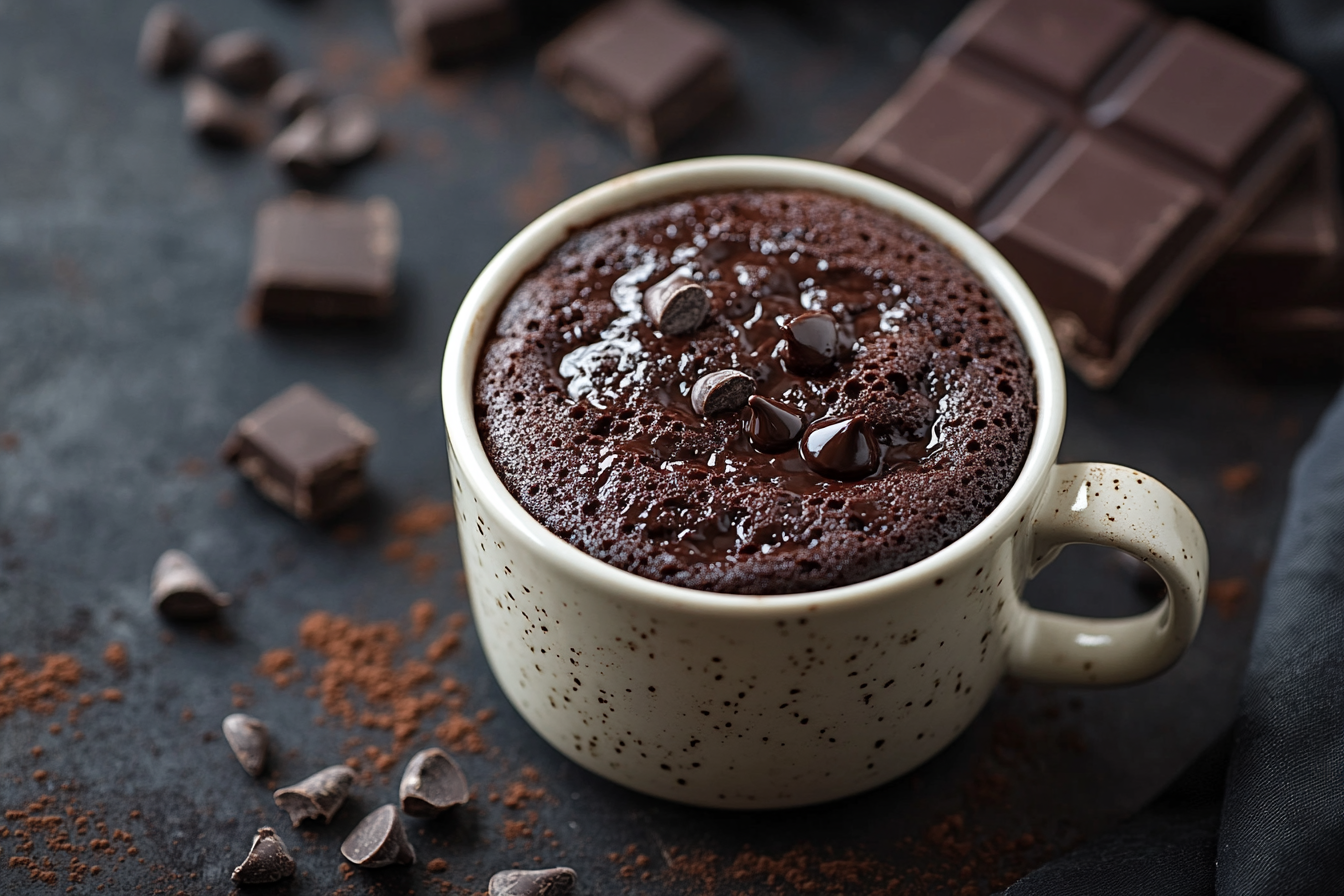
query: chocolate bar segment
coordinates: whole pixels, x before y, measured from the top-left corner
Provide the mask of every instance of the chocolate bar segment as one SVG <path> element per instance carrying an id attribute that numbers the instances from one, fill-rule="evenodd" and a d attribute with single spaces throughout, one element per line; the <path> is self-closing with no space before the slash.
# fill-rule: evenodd
<path id="1" fill-rule="evenodd" d="M 236 467 L 266 497 L 301 520 L 320 520 L 344 508 L 366 491 L 362 464 L 377 440 L 376 433 L 354 415 L 306 383 L 298 383 L 241 419 L 222 448 L 222 459 Z"/>
<path id="2" fill-rule="evenodd" d="M 1302 75 L 1282 62 L 1196 22 L 1171 23 L 1131 0 L 980 0 L 953 24 L 905 87 L 869 120 L 841 150 L 837 160 L 914 189 L 975 226 L 1017 266 L 1052 318 L 1067 363 L 1093 386 L 1112 384 L 1147 336 L 1206 268 L 1227 249 L 1324 138 L 1325 113 L 1309 101 Z"/>
<path id="3" fill-rule="evenodd" d="M 252 317 L 265 322 L 305 322 L 377 318 L 391 312 L 400 237 L 399 214 L 391 201 L 378 196 L 361 203 L 299 194 L 263 204 L 257 216 L 249 308 Z"/>
<path id="4" fill-rule="evenodd" d="M 734 89 L 727 36 L 711 23 L 665 0 L 615 0 L 589 14 L 545 47 L 539 57 L 539 69 L 574 105 L 594 118 L 623 131 L 634 153 L 652 158 L 668 143 L 691 130 L 730 98 Z"/>

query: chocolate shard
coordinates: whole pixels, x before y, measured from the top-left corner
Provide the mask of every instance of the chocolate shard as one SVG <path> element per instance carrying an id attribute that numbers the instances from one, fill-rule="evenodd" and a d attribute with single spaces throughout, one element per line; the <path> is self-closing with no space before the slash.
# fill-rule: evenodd
<path id="1" fill-rule="evenodd" d="M 842 351 L 840 332 L 837 320 L 828 311 L 806 311 L 795 316 L 783 325 L 785 337 L 784 362 L 792 373 L 819 374 L 830 371 L 841 357 Z"/>
<path id="2" fill-rule="evenodd" d="M 194 621 L 212 618 L 232 602 L 230 596 L 219 591 L 212 582 L 187 554 L 179 550 L 168 550 L 161 555 L 154 566 L 151 582 L 151 599 L 156 609 L 167 618 L 184 621 Z"/>
<path id="3" fill-rule="evenodd" d="M 234 883 L 245 886 L 273 883 L 292 876 L 296 869 L 296 863 L 275 830 L 269 827 L 258 828 L 248 855 L 242 863 L 234 869 L 231 878 Z"/>
<path id="4" fill-rule="evenodd" d="M 257 133 L 256 124 L 248 109 L 226 91 L 207 79 L 193 76 L 185 84 L 183 93 L 184 113 L 184 124 L 189 131 L 204 142 L 218 147 L 234 149 L 243 147 L 253 142 Z"/>
<path id="5" fill-rule="evenodd" d="M 747 401 L 751 414 L 747 426 L 748 435 L 753 446 L 764 453 L 777 454 L 786 451 L 797 443 L 806 425 L 806 419 L 799 410 L 785 403 L 759 395 L 751 395 Z"/>
<path id="6" fill-rule="evenodd" d="M 577 882 L 577 874 L 573 869 L 566 867 L 532 870 L 509 870 L 498 872 L 490 879 L 488 887 L 488 896 L 569 896 L 573 891 Z"/>
<path id="7" fill-rule="evenodd" d="M 805 430 L 800 445 L 800 453 L 810 468 L 821 475 L 843 481 L 862 479 L 876 472 L 881 460 L 879 445 L 866 418 L 860 415 L 846 418 L 824 418 L 816 421 Z"/>
<path id="8" fill-rule="evenodd" d="M 319 108 L 311 108 L 301 114 L 275 137 L 267 151 L 268 158 L 298 183 L 305 186 L 316 187 L 328 184 L 335 176 L 335 167 L 327 150 L 329 123 L 327 115 Z"/>
<path id="9" fill-rule="evenodd" d="M 400 40 L 408 53 L 430 66 L 449 66 L 480 55 L 499 46 L 513 36 L 517 27 L 517 18 L 512 0 L 393 0 L 394 27 Z"/>
<path id="10" fill-rule="evenodd" d="M 241 93 L 254 94 L 266 92 L 282 73 L 282 64 L 271 43 L 260 33 L 245 28 L 219 35 L 207 42 L 201 50 L 201 69 L 220 83 Z"/>
<path id="11" fill-rule="evenodd" d="M 242 713 L 235 713 L 225 717 L 222 723 L 222 729 L 227 742 L 245 771 L 253 777 L 259 776 L 265 766 L 269 744 L 269 732 L 267 726 L 258 719 Z"/>
<path id="12" fill-rule="evenodd" d="M 368 157 L 376 150 L 381 140 L 382 131 L 377 111 L 370 102 L 362 97 L 352 95 L 340 98 L 330 104 L 327 110 L 328 125 L 325 150 L 328 160 L 335 166 L 351 165 Z"/>
<path id="13" fill-rule="evenodd" d="M 321 105 L 324 101 L 324 94 L 317 74 L 309 70 L 297 70 L 286 74 L 279 78 L 268 91 L 266 101 L 268 107 L 284 124 L 292 121 L 307 110 Z"/>
<path id="14" fill-rule="evenodd" d="M 288 813 L 295 828 L 306 819 L 320 818 L 325 823 L 329 823 L 347 797 L 355 778 L 354 772 L 345 765 L 336 765 L 324 769 L 293 785 L 276 790 L 273 795 L 276 805 Z"/>
<path id="15" fill-rule="evenodd" d="M 739 410 L 746 406 L 749 398 L 755 392 L 756 384 L 754 378 L 748 374 L 741 371 L 729 369 L 712 372 L 698 379 L 692 388 L 691 395 L 692 407 L 697 414 L 708 417 Z"/>
<path id="16" fill-rule="evenodd" d="M 142 26 L 138 48 L 138 62 L 143 72 L 158 77 L 165 77 L 179 73 L 187 68 L 195 57 L 199 41 L 196 30 L 186 15 L 176 4 L 162 3 L 153 7 L 147 15 Z"/>
<path id="17" fill-rule="evenodd" d="M 710 295 L 706 288 L 684 274 L 678 272 L 647 288 L 643 296 L 643 308 L 652 325 L 667 335 L 680 336 L 687 335 L 699 328 L 708 313 L 710 305 Z"/>
<path id="18" fill-rule="evenodd" d="M 399 792 L 402 811 L 415 818 L 432 818 L 452 807 L 466 802 L 469 798 L 469 787 L 465 776 L 458 764 L 442 749 L 430 748 L 418 752 L 408 763 L 401 780 Z"/>
<path id="19" fill-rule="evenodd" d="M 366 816 L 342 843 L 341 850 L 343 856 L 354 864 L 366 868 L 379 868 L 394 864 L 414 864 L 415 852 L 408 839 L 395 806 L 388 803 Z"/>

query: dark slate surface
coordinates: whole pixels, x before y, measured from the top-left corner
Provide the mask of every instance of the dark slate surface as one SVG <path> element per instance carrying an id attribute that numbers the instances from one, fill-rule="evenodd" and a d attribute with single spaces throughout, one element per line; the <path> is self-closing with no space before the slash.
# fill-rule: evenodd
<path id="1" fill-rule="evenodd" d="M 275 38 L 291 65 L 320 65 L 334 84 L 379 95 L 393 150 L 339 184 L 340 194 L 391 196 L 405 219 L 400 311 L 387 324 L 364 329 L 252 332 L 238 324 L 256 205 L 287 188 L 258 153 L 227 155 L 200 149 L 182 134 L 178 85 L 147 82 L 134 68 L 135 41 L 147 1 L 0 0 L 0 430 L 18 438 L 0 442 L 0 647 L 31 664 L 43 652 L 70 651 L 87 669 L 77 693 L 121 688 L 123 703 L 97 702 L 57 735 L 48 726 L 67 718 L 19 712 L 0 721 L 0 809 L 22 808 L 44 792 L 94 808 L 133 836 L 139 855 L 97 858 L 107 869 L 73 891 L 222 893 L 257 824 L 277 824 L 297 855 L 301 876 L 277 892 L 428 892 L 481 890 L 490 872 L 517 863 L 564 861 L 579 870 L 582 894 L 707 892 L 712 887 L 670 872 L 670 855 L 712 850 L 723 869 L 744 851 L 773 859 L 804 846 L 815 859 L 801 877 L 745 875 L 733 890 L 786 893 L 825 877 L 814 856 L 848 851 L 884 864 L 910 892 L 988 892 L 985 866 L 929 846 L 928 829 L 956 813 L 975 842 L 1032 834 L 1036 845 L 996 862 L 997 872 L 1021 871 L 1137 809 L 1230 722 L 1263 572 L 1284 498 L 1289 463 L 1334 388 L 1330 378 L 1266 377 L 1205 339 L 1188 313 L 1165 326 L 1114 391 L 1097 395 L 1071 380 L 1063 460 L 1115 460 L 1158 476 L 1186 499 L 1208 528 L 1214 578 L 1245 577 L 1247 597 L 1208 614 L 1192 651 L 1169 674 L 1139 686 L 1098 692 L 1005 685 L 969 732 L 917 773 L 867 795 L 811 810 L 745 815 L 688 809 L 627 793 L 569 764 L 522 724 L 495 687 L 473 635 L 436 670 L 469 686 L 469 708 L 499 710 L 482 728 L 492 752 L 462 758 L 483 796 L 534 765 L 550 798 L 535 807 L 557 846 L 538 837 L 509 846 L 501 825 L 524 814 L 482 798 L 457 818 L 411 829 L 421 865 L 341 878 L 337 845 L 363 812 L 393 798 L 395 781 L 361 788 L 329 828 L 305 837 L 290 833 L 264 784 L 247 779 L 214 731 L 231 706 L 233 683 L 254 688 L 249 711 L 272 722 L 282 784 L 347 755 L 346 737 L 386 746 L 387 734 L 311 724 L 320 711 L 299 685 L 280 691 L 251 671 L 263 650 L 296 644 L 299 620 L 314 608 L 403 622 L 413 600 L 431 598 L 444 614 L 466 608 L 452 529 L 424 541 L 444 562 L 427 584 L 380 559 L 393 514 L 417 498 L 449 498 L 438 390 L 440 353 L 458 300 L 490 255 L 528 219 L 568 194 L 637 165 L 617 139 L 583 121 L 533 75 L 531 47 L 449 77 L 403 85 L 385 5 L 379 0 L 184 0 L 203 28 L 259 27 Z M 939 2 L 884 4 L 839 0 L 800 10 L 761 3 L 696 4 L 734 33 L 743 81 L 742 102 L 669 156 L 751 151 L 824 157 L 909 73 L 921 49 L 954 12 Z M 238 416 L 298 379 L 311 381 L 378 429 L 373 497 L 347 519 L 365 529 L 353 545 L 276 512 L 212 458 Z M 153 560 L 168 546 L 188 549 L 224 588 L 243 594 L 218 630 L 171 629 L 151 612 L 146 589 Z M 1072 548 L 1029 589 L 1041 606 L 1120 615 L 1146 606 L 1107 551 Z M 0 836 L 0 892 L 64 892 L 66 853 L 55 853 L 61 882 L 42 885 L 8 864 L 17 840 Z M 1258 462 L 1263 476 L 1238 495 L 1219 487 L 1222 466 Z M 99 659 L 112 639 L 128 646 L 132 668 L 119 677 Z M 650 857 L 624 878 L 609 852 Z M 424 870 L 435 855 L 450 862 L 444 875 Z"/>

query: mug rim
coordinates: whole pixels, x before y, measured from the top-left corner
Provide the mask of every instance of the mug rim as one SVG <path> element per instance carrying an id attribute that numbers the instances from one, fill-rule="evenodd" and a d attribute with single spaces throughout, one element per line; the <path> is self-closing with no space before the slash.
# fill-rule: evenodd
<path id="1" fill-rule="evenodd" d="M 890 597 L 904 588 L 933 581 L 1033 511 L 1038 492 L 1055 463 L 1062 438 L 1066 396 L 1062 358 L 1041 305 L 1006 259 L 972 228 L 920 196 L 880 178 L 829 163 L 783 157 L 742 155 L 709 157 L 646 167 L 597 184 L 558 204 L 522 229 L 491 259 L 468 290 L 454 318 L 445 349 L 441 385 L 449 452 L 479 495 L 519 535 L 607 592 L 656 606 L 713 615 L 762 615 L 844 609 Z M 1034 368 L 1038 416 L 1027 458 L 1007 494 L 979 523 L 947 546 L 906 567 L 859 582 L 819 590 L 785 594 L 746 595 L 699 590 L 648 579 L 598 559 L 551 532 L 511 495 L 486 455 L 474 418 L 474 386 L 478 357 L 500 309 L 521 279 L 575 232 L 626 210 L 686 193 L 759 188 L 815 189 L 861 201 L 910 221 L 952 251 L 978 275 L 1012 319 Z"/>

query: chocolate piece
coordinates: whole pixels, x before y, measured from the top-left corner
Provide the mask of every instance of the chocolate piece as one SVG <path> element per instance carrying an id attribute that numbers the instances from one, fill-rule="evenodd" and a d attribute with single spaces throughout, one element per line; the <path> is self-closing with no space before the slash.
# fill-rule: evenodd
<path id="1" fill-rule="evenodd" d="M 1017 267 L 1051 316 L 1067 363 L 1093 386 L 1108 386 L 1202 271 L 1229 246 L 1323 138 L 1325 118 L 1308 96 L 1300 71 L 1195 21 L 1168 22 L 1141 4 L 1123 0 L 979 0 L 952 25 L 905 87 L 869 120 L 841 150 L 838 160 L 920 192 L 976 227 Z"/>
<path id="2" fill-rule="evenodd" d="M 408 53 L 433 66 L 448 66 L 479 55 L 504 43 L 515 34 L 517 24 L 511 0 L 393 0 L 394 24 L 398 36 Z"/>
<path id="3" fill-rule="evenodd" d="M 277 135 L 268 149 L 267 154 L 271 161 L 285 170 L 289 176 L 302 185 L 315 187 L 327 184 L 333 179 L 336 170 L 328 151 L 328 119 L 326 113 L 317 107 L 304 112 Z"/>
<path id="4" fill-rule="evenodd" d="M 184 86 L 184 121 L 187 129 L 204 142 L 223 148 L 240 148 L 254 141 L 257 131 L 256 124 L 249 110 L 222 88 L 205 78 L 191 77 Z"/>
<path id="5" fill-rule="evenodd" d="M 342 843 L 341 850 L 343 856 L 354 864 L 367 868 L 379 868 L 394 864 L 414 864 L 415 852 L 408 839 L 395 806 L 389 804 L 381 807 L 364 818 Z"/>
<path id="6" fill-rule="evenodd" d="M 183 621 L 197 621 L 212 618 L 232 602 L 230 596 L 220 592 L 188 555 L 179 550 L 168 550 L 163 553 L 156 563 L 152 574 L 151 597 L 156 609 L 167 618 Z"/>
<path id="7" fill-rule="evenodd" d="M 322 519 L 346 506 L 365 492 L 363 462 L 376 441 L 376 433 L 352 414 L 308 384 L 300 383 L 280 394 L 240 420 L 224 445 L 223 454 L 262 494 L 300 519 Z"/>
<path id="8" fill-rule="evenodd" d="M 664 146 L 691 130 L 730 98 L 734 90 L 727 36 L 713 24 L 666 0 L 614 0 L 574 24 L 541 51 L 538 68 L 572 104 L 597 120 L 622 130 L 634 153 L 648 158 L 657 155 Z"/>
<path id="9" fill-rule="evenodd" d="M 815 421 L 804 431 L 800 444 L 800 453 L 809 467 L 823 476 L 844 481 L 862 479 L 875 473 L 880 465 L 882 454 L 869 424 L 863 416 L 839 419 L 825 418 Z"/>
<path id="10" fill-rule="evenodd" d="M 284 123 L 290 122 L 307 110 L 321 105 L 324 100 L 324 96 L 318 75 L 314 72 L 307 70 L 298 70 L 286 74 L 278 79 L 267 92 L 267 104 L 271 111 Z"/>
<path id="11" fill-rule="evenodd" d="M 293 785 L 276 790 L 273 796 L 276 805 L 288 813 L 295 828 L 304 820 L 318 818 L 328 824 L 347 798 L 355 777 L 354 771 L 343 765 L 336 765 L 324 769 Z"/>
<path id="12" fill-rule="evenodd" d="M 260 320 L 270 322 L 300 322 L 384 317 L 391 311 L 400 238 L 399 212 L 389 199 L 377 197 L 359 203 L 301 195 L 265 202 L 257 216 L 250 295 L 251 310 Z"/>
<path id="13" fill-rule="evenodd" d="M 245 771 L 253 777 L 259 776 L 264 769 L 269 743 L 269 733 L 266 725 L 256 718 L 240 713 L 235 713 L 228 716 L 223 720 L 222 729 L 227 742 Z"/>
<path id="14" fill-rule="evenodd" d="M 409 761 L 400 783 L 399 793 L 402 811 L 411 816 L 419 818 L 433 818 L 450 808 L 465 803 L 469 798 L 469 789 L 466 778 L 458 764 L 442 749 L 430 748 L 419 752 Z"/>
<path id="15" fill-rule="evenodd" d="M 777 400 L 753 394 L 748 400 L 750 415 L 748 423 L 748 434 L 754 448 L 763 452 L 777 454 L 788 450 L 796 444 L 806 425 L 806 419 L 796 408 Z"/>
<path id="16" fill-rule="evenodd" d="M 784 360 L 791 371 L 807 374 L 824 373 L 832 369 L 841 356 L 841 339 L 838 323 L 833 315 L 825 311 L 806 311 L 791 318 L 783 327 L 785 339 Z"/>
<path id="17" fill-rule="evenodd" d="M 375 151 L 381 139 L 381 127 L 378 115 L 372 104 L 360 96 L 345 96 L 334 101 L 327 110 L 328 127 L 325 151 L 331 163 L 338 166 L 350 165 L 366 158 Z"/>
<path id="18" fill-rule="evenodd" d="M 151 8 L 142 25 L 138 50 L 138 63 L 143 71 L 158 78 L 179 73 L 188 67 L 194 59 L 198 44 L 196 29 L 178 6 L 170 3 L 162 3 Z"/>
<path id="19" fill-rule="evenodd" d="M 491 877 L 488 887 L 488 896 L 568 896 L 572 893 L 577 882 L 577 873 L 572 869 L 565 866 L 547 869 L 533 870 L 509 870 L 498 872 Z"/>
<path id="20" fill-rule="evenodd" d="M 644 290 L 643 307 L 648 318 L 655 327 L 669 335 L 680 336 L 689 334 L 699 328 L 708 313 L 710 301 L 709 292 L 702 286 L 680 272 L 672 275 Z"/>
<path id="21" fill-rule="evenodd" d="M 225 33 L 213 38 L 204 45 L 201 52 L 201 66 L 206 73 L 222 84 L 241 93 L 254 94 L 266 92 L 282 73 L 283 67 L 277 54 L 270 42 L 258 32 L 244 29 Z"/>
<path id="22" fill-rule="evenodd" d="M 296 864 L 283 842 L 274 829 L 267 827 L 258 828 L 248 855 L 242 863 L 233 870 L 231 880 L 235 883 L 243 886 L 273 883 L 292 876 L 296 869 Z"/>
<path id="23" fill-rule="evenodd" d="M 755 381 L 750 375 L 736 370 L 720 370 L 707 374 L 696 381 L 691 392 L 691 406 L 697 414 L 708 417 L 739 410 L 745 407 L 756 386 Z"/>

